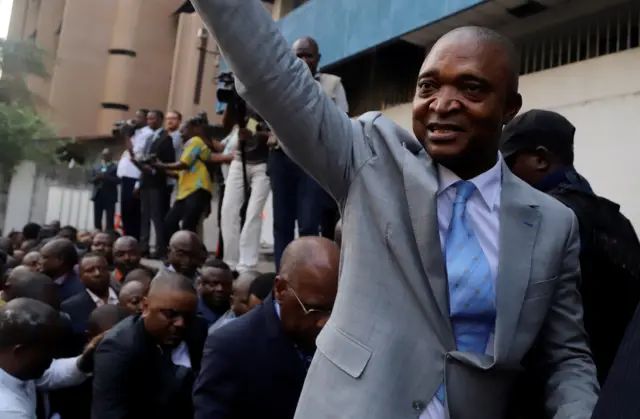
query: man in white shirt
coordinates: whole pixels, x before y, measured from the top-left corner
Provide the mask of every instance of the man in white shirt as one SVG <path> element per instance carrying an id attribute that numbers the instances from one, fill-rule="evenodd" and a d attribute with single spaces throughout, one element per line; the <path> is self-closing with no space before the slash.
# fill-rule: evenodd
<path id="1" fill-rule="evenodd" d="M 58 313 L 49 305 L 32 299 L 19 298 L 9 302 L 0 309 L 0 418 L 5 419 L 36 419 L 37 398 L 36 390 L 49 390 L 77 385 L 83 382 L 87 376 L 83 370 L 87 369 L 87 361 L 92 357 L 93 345 L 80 357 L 54 360 L 52 355 L 59 340 L 60 325 Z M 47 399 L 44 397 L 41 416 L 48 418 L 50 414 Z"/>
<path id="2" fill-rule="evenodd" d="M 140 178 L 141 172 L 131 160 L 131 151 L 136 155 L 141 154 L 148 138 L 152 135 L 152 131 L 147 125 L 147 118 L 148 110 L 142 109 L 136 112 L 134 131 L 132 135 L 128 133 L 124 133 L 127 148 L 123 153 L 118 164 L 117 174 L 121 181 L 121 195 L 120 199 L 121 207 L 120 211 L 126 235 L 132 236 L 139 240 L 140 236 L 140 223 L 141 219 L 140 210 L 140 203 L 139 199 L 135 193 L 136 185 Z"/>

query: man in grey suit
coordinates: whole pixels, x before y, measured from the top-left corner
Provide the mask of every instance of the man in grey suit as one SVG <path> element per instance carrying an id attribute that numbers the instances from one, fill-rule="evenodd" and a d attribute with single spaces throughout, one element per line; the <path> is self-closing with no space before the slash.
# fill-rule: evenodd
<path id="1" fill-rule="evenodd" d="M 296 411 L 297 419 L 352 418 L 507 419 L 512 387 L 522 371 L 521 360 L 536 345 L 534 367 L 545 375 L 545 409 L 552 418 L 590 419 L 599 387 L 582 323 L 582 305 L 576 285 L 579 280 L 579 237 L 576 219 L 568 208 L 520 181 L 506 168 L 497 150 L 502 126 L 514 117 L 521 107 L 518 85 L 518 61 L 511 42 L 485 28 L 463 28 L 445 35 L 431 50 L 420 71 L 413 112 L 414 135 L 377 113 L 368 113 L 352 121 L 321 91 L 302 62 L 293 56 L 275 24 L 257 0 L 192 0 L 223 51 L 227 63 L 236 74 L 241 95 L 269 122 L 288 154 L 334 197 L 343 210 L 343 241 L 339 293 L 330 319 L 317 340 L 317 350 Z"/>

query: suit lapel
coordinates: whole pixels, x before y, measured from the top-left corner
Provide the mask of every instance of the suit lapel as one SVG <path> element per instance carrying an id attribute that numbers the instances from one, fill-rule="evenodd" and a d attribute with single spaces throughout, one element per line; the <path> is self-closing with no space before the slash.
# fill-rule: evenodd
<path id="1" fill-rule="evenodd" d="M 503 179 L 501 196 L 499 254 L 499 266 L 496 287 L 497 313 L 495 339 L 495 359 L 507 356 L 511 343 L 514 338 L 530 277 L 534 245 L 538 231 L 541 214 L 529 186 L 515 177 L 504 164 L 503 167 Z"/>
<path id="2" fill-rule="evenodd" d="M 417 292 L 424 291 L 426 298 L 419 298 L 423 301 L 429 301 L 426 305 L 427 311 L 433 307 L 437 308 L 432 314 L 440 316 L 442 320 L 438 326 L 440 336 L 444 343 L 454 343 L 449 314 L 449 303 L 448 286 L 440 240 L 437 213 L 436 195 L 438 190 L 438 178 L 436 166 L 428 156 L 422 146 L 412 151 L 413 144 L 407 144 L 403 166 L 403 178 L 406 197 L 413 231 L 423 270 L 426 275 L 428 286 L 425 288 L 413 289 Z"/>

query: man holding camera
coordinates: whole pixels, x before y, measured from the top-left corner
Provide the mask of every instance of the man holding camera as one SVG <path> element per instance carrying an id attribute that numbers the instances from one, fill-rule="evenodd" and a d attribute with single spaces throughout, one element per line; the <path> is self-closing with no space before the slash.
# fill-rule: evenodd
<path id="1" fill-rule="evenodd" d="M 120 211 L 125 233 L 139 240 L 140 236 L 140 202 L 138 198 L 134 193 L 136 183 L 139 181 L 141 173 L 138 167 L 134 164 L 132 160 L 137 153 L 141 153 L 147 138 L 152 134 L 152 130 L 147 126 L 147 116 L 148 110 L 144 109 L 140 109 L 136 113 L 135 119 L 130 121 L 120 129 L 120 134 L 123 135 L 126 141 L 126 149 L 123 153 L 118 164 L 117 175 L 121 181 L 120 200 L 121 206 Z"/>
<path id="2" fill-rule="evenodd" d="M 336 203 L 312 178 L 297 165 L 280 149 L 278 145 L 274 144 L 269 154 L 268 168 L 271 185 L 273 204 L 273 217 L 274 251 L 276 270 L 279 269 L 281 256 L 285 248 L 294 238 L 296 219 L 298 224 L 298 232 L 300 236 L 307 236 L 318 235 L 322 224 L 322 235 L 332 238 L 335 225 L 339 217 Z M 344 88 L 339 77 L 332 75 L 318 72 L 318 65 L 321 57 L 318 46 L 315 40 L 309 37 L 304 37 L 297 40 L 293 45 L 293 53 L 307 64 L 315 79 L 322 87 L 325 92 L 343 112 L 348 113 L 348 104 Z M 328 218 L 334 218 L 332 225 L 325 225 L 322 221 L 325 212 L 331 214 Z"/>
<path id="3" fill-rule="evenodd" d="M 167 241 L 165 236 L 164 221 L 169 208 L 171 190 L 168 184 L 166 173 L 152 168 L 150 163 L 157 159 L 163 163 L 170 163 L 175 161 L 176 157 L 172 139 L 168 132 L 163 127 L 164 115 L 162 111 L 155 110 L 148 112 L 147 123 L 152 133 L 146 140 L 141 153 L 135 156 L 134 162 L 141 172 L 140 182 L 135 186 L 139 191 L 141 206 L 141 221 L 140 242 L 143 253 L 149 253 L 150 229 L 150 224 L 153 223 L 156 236 L 155 258 L 163 258 L 166 253 Z"/>

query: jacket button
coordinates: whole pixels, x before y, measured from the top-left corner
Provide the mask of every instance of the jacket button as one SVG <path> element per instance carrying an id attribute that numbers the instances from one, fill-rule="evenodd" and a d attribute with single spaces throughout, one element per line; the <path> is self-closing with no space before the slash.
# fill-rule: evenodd
<path id="1" fill-rule="evenodd" d="M 418 412 L 422 412 L 426 407 L 426 403 L 420 400 L 414 400 L 412 403 L 412 407 L 414 411 Z"/>

